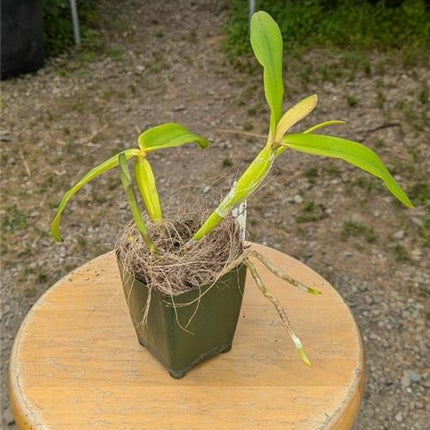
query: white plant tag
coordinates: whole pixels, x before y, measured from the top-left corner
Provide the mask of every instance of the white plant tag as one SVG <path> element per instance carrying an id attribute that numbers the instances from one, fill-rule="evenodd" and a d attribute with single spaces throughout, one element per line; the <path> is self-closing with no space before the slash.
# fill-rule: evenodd
<path id="1" fill-rule="evenodd" d="M 245 199 L 240 205 L 233 209 L 232 214 L 236 221 L 239 227 L 239 231 L 240 239 L 243 243 L 245 241 L 246 235 L 246 229 L 247 207 L 247 202 Z"/>

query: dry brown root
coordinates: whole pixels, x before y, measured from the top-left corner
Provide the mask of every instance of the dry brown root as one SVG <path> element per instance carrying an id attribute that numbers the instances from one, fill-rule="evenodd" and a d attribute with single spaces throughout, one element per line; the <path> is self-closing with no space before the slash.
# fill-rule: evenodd
<path id="1" fill-rule="evenodd" d="M 263 282 L 254 264 L 247 257 L 244 261 L 248 268 L 257 286 L 262 293 L 273 305 L 277 311 L 280 317 L 284 327 L 286 331 L 292 340 L 301 358 L 307 365 L 311 366 L 310 360 L 308 358 L 304 350 L 302 343 L 293 330 L 285 310 L 277 297 L 270 292 L 266 287 Z"/>

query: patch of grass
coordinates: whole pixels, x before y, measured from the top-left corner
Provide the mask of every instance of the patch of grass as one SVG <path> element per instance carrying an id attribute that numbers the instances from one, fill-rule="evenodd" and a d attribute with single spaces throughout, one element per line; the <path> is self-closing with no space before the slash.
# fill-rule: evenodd
<path id="1" fill-rule="evenodd" d="M 424 246 L 430 248 L 430 216 L 427 216 L 423 218 L 423 224 L 421 230 L 421 237 L 423 241 Z"/>
<path id="2" fill-rule="evenodd" d="M 395 260 L 398 262 L 405 262 L 410 260 L 409 254 L 404 246 L 400 244 L 397 244 L 392 248 L 395 256 Z"/>
<path id="3" fill-rule="evenodd" d="M 419 101 L 424 105 L 428 104 L 429 102 L 429 88 L 427 84 L 428 83 L 424 83 L 418 97 Z"/>
<path id="4" fill-rule="evenodd" d="M 358 100 L 355 96 L 351 95 L 348 95 L 347 98 L 347 103 L 349 107 L 354 108 L 359 104 Z"/>
<path id="5" fill-rule="evenodd" d="M 243 129 L 246 131 L 250 131 L 253 130 L 254 126 L 252 122 L 247 122 L 243 125 Z"/>
<path id="6" fill-rule="evenodd" d="M 319 68 L 320 78 L 322 81 L 327 82 L 336 83 L 343 75 L 343 68 L 340 64 L 334 63 L 330 63 L 332 64 L 325 64 Z"/>
<path id="7" fill-rule="evenodd" d="M 107 202 L 108 200 L 107 198 L 104 194 L 93 191 L 92 194 L 92 199 L 99 204 L 103 204 Z"/>
<path id="8" fill-rule="evenodd" d="M 341 172 L 341 171 L 338 167 L 331 163 L 324 165 L 323 169 L 325 173 L 326 173 L 330 176 L 334 176 L 336 177 L 340 176 Z"/>
<path id="9" fill-rule="evenodd" d="M 23 212 L 15 205 L 14 205 L 7 208 L 5 214 L 2 218 L 2 222 L 1 223 L 3 228 L 7 231 L 16 232 L 14 231 L 24 230 L 28 224 L 27 215 Z"/>
<path id="10" fill-rule="evenodd" d="M 374 142 L 374 146 L 377 148 L 381 148 L 385 146 L 385 144 L 384 140 L 380 138 L 376 138 Z"/>
<path id="11" fill-rule="evenodd" d="M 40 268 L 36 278 L 36 282 L 39 284 L 43 284 L 47 282 L 49 278 L 48 274 L 41 269 Z"/>
<path id="12" fill-rule="evenodd" d="M 117 48 L 111 48 L 106 51 L 106 55 L 111 59 L 114 61 L 120 62 L 123 61 L 124 57 L 124 53 L 121 49 Z"/>
<path id="13" fill-rule="evenodd" d="M 36 296 L 37 294 L 37 289 L 35 287 L 29 286 L 25 288 L 24 293 L 25 297 L 28 298 L 32 298 Z"/>
<path id="14" fill-rule="evenodd" d="M 383 110 L 385 105 L 386 99 L 384 94 L 380 91 L 378 91 L 376 95 L 376 103 L 375 103 L 377 108 L 381 110 Z"/>
<path id="15" fill-rule="evenodd" d="M 310 47 L 336 47 L 345 48 L 351 51 L 363 49 L 396 49 L 403 48 L 404 64 L 414 65 L 414 61 L 420 61 L 416 53 L 423 49 L 428 52 L 430 45 L 430 14 L 426 10 L 424 0 L 408 0 L 400 1 L 400 6 L 392 7 L 385 1 L 380 1 L 375 4 L 370 1 L 339 0 L 335 1 L 321 0 L 296 1 L 291 0 L 259 0 L 258 9 L 264 10 L 271 14 L 278 23 L 286 45 L 290 53 L 299 52 Z M 226 47 L 228 52 L 234 56 L 250 52 L 248 37 L 248 11 L 241 0 L 231 0 L 231 18 L 226 27 L 227 36 Z M 370 64 L 365 65 L 366 70 L 370 73 Z"/>
<path id="16" fill-rule="evenodd" d="M 345 222 L 341 233 L 341 237 L 343 240 L 347 240 L 351 237 L 359 237 L 363 238 L 366 242 L 370 243 L 374 243 L 378 240 L 376 234 L 372 228 L 367 228 L 364 224 L 350 220 Z"/>
<path id="17" fill-rule="evenodd" d="M 305 171 L 305 175 L 310 183 L 314 185 L 316 183 L 316 179 L 318 175 L 318 169 L 315 167 L 313 167 Z"/>
<path id="18" fill-rule="evenodd" d="M 411 199 L 414 203 L 419 205 L 423 205 L 430 209 L 430 185 L 425 182 L 417 182 L 408 189 L 408 193 Z"/>
<path id="19" fill-rule="evenodd" d="M 313 212 L 315 208 L 315 204 L 314 201 L 310 201 L 306 203 L 303 209 L 303 211 L 309 213 Z"/>
<path id="20" fill-rule="evenodd" d="M 296 223 L 300 224 L 305 223 L 318 221 L 326 217 L 325 210 L 324 206 L 320 204 L 315 204 L 313 200 L 306 202 L 302 210 L 302 212 L 295 217 Z"/>
<path id="21" fill-rule="evenodd" d="M 227 157 L 223 159 L 222 166 L 227 168 L 232 166 L 233 164 L 232 160 L 230 159 L 232 158 Z"/>
<path id="22" fill-rule="evenodd" d="M 77 242 L 80 248 L 86 248 L 88 246 L 88 242 L 85 236 L 79 235 L 81 236 L 78 236 Z"/>

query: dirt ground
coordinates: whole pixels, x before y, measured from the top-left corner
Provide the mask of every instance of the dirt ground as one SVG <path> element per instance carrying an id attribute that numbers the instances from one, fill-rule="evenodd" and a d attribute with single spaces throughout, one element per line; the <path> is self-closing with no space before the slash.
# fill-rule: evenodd
<path id="1" fill-rule="evenodd" d="M 103 2 L 100 49 L 88 49 L 50 62 L 38 73 L 2 83 L 1 155 L 2 159 L 2 305 L 1 356 L 3 425 L 10 430 L 14 428 L 7 396 L 7 365 L 13 338 L 28 309 L 57 279 L 84 262 L 112 248 L 122 224 L 130 218 L 117 172 L 111 172 L 83 189 L 67 208 L 62 225 L 65 242 L 57 245 L 49 236 L 49 225 L 61 195 L 90 167 L 122 149 L 134 146 L 139 132 L 160 122 L 176 121 L 211 139 L 212 146 L 206 153 L 191 145 L 150 154 L 165 207 L 175 213 L 181 193 L 190 191 L 219 199 L 265 141 L 241 133 L 266 133 L 268 115 L 261 86 L 261 72 L 252 61 L 229 62 L 221 48 L 223 39 L 222 26 L 227 18 L 226 2 L 181 0 L 158 2 L 125 1 L 118 7 L 115 2 Z M 288 106 L 317 91 L 320 106 L 297 130 L 326 119 L 344 119 L 349 123 L 336 129 L 337 134 L 360 141 L 376 149 L 416 204 L 414 211 L 400 206 L 377 180 L 337 160 L 322 159 L 291 152 L 278 159 L 274 173 L 249 204 L 249 239 L 277 248 L 301 260 L 328 279 L 348 302 L 362 331 L 366 350 L 368 377 L 364 401 L 355 428 L 361 430 L 403 429 L 424 430 L 428 428 L 430 376 L 428 339 L 430 279 L 430 145 L 429 65 L 424 62 L 414 63 L 393 54 L 312 51 L 302 59 L 288 58 L 286 76 Z"/>

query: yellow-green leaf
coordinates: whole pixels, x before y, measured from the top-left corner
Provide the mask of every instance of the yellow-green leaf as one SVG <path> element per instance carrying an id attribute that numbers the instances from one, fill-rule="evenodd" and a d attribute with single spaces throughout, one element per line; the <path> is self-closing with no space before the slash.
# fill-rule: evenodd
<path id="1" fill-rule="evenodd" d="M 251 46 L 258 61 L 263 66 L 264 72 L 263 76 L 265 93 L 266 100 L 271 110 L 270 129 L 273 137 L 275 134 L 276 125 L 281 117 L 282 113 L 283 97 L 284 90 L 283 83 L 282 61 L 283 57 L 283 44 L 281 32 L 277 24 L 270 15 L 262 11 L 253 14 L 251 19 L 250 36 Z"/>
<path id="2" fill-rule="evenodd" d="M 167 123 L 145 130 L 138 138 L 139 147 L 146 152 L 150 152 L 169 147 L 176 147 L 188 143 L 196 142 L 202 149 L 206 148 L 209 144 L 208 140 L 191 132 L 185 127 L 176 123 Z"/>
<path id="3" fill-rule="evenodd" d="M 151 219 L 157 222 L 162 221 L 162 211 L 154 175 L 149 161 L 144 157 L 138 156 L 135 162 L 135 175 L 137 184 L 145 204 L 148 213 Z"/>
<path id="4" fill-rule="evenodd" d="M 312 112 L 312 110 L 316 107 L 318 99 L 316 94 L 315 94 L 302 100 L 286 112 L 282 117 L 278 123 L 276 127 L 275 142 L 279 143 L 288 130 Z"/>
<path id="5" fill-rule="evenodd" d="M 56 241 L 63 241 L 59 228 L 63 211 L 69 201 L 82 187 L 100 175 L 113 168 L 118 166 L 118 153 L 92 169 L 85 175 L 70 189 L 64 195 L 58 206 L 57 211 L 51 226 L 51 234 Z M 140 152 L 136 149 L 130 149 L 123 152 L 125 157 L 129 159 L 135 156 Z"/>
<path id="6" fill-rule="evenodd" d="M 148 248 L 152 250 L 154 246 L 149 236 L 146 225 L 141 212 L 139 208 L 134 190 L 132 185 L 130 172 L 128 166 L 127 160 L 124 154 L 122 152 L 118 157 L 120 172 L 121 181 L 126 194 L 130 209 L 134 220 Z"/>
<path id="7" fill-rule="evenodd" d="M 311 154 L 341 159 L 364 170 L 381 179 L 382 179 L 389 191 L 399 200 L 408 207 L 414 207 L 410 200 L 389 172 L 379 156 L 371 149 L 359 143 L 342 138 L 324 135 L 308 134 L 287 134 L 283 140 L 283 145 L 297 151 Z"/>

